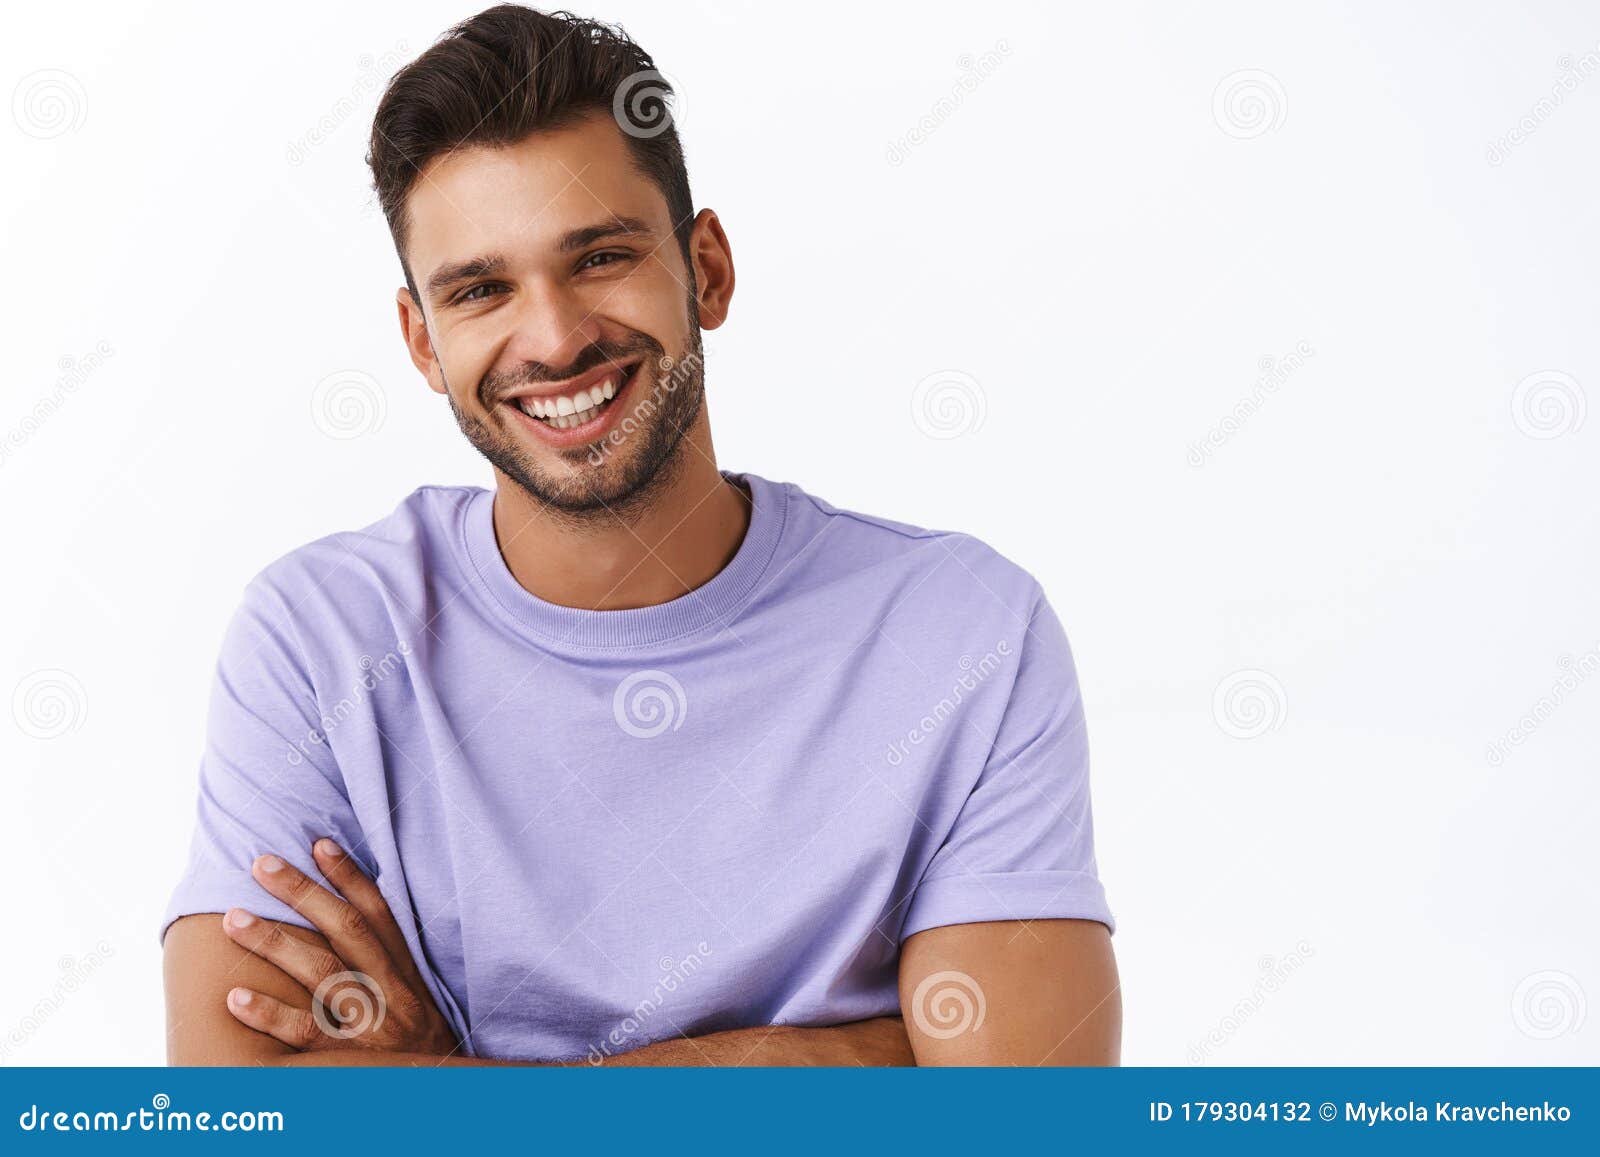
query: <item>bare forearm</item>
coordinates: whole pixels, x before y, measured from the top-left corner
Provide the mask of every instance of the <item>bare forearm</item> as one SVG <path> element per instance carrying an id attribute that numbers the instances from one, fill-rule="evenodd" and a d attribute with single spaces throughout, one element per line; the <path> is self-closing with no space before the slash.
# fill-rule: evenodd
<path id="1" fill-rule="evenodd" d="M 915 1065 L 914 1059 L 900 1018 L 886 1017 L 839 1026 L 816 1028 L 769 1026 L 727 1031 L 701 1037 L 666 1040 L 626 1053 L 604 1058 L 597 1063 L 607 1066 L 638 1067 L 876 1066 Z M 498 1060 L 458 1056 L 446 1057 L 354 1049 L 300 1053 L 261 1062 L 272 1067 L 387 1066 L 429 1067 L 440 1066 L 470 1066 L 587 1065 L 595 1062 L 587 1059 L 565 1062 Z"/>
<path id="2" fill-rule="evenodd" d="M 612 1066 L 758 1067 L 763 1066 L 908 1066 L 916 1064 L 902 1021 L 897 1017 L 884 1017 L 838 1026 L 815 1028 L 787 1026 L 768 1026 L 722 1032 L 698 1038 L 668 1039 L 635 1051 L 603 1059 L 602 1064 Z"/>

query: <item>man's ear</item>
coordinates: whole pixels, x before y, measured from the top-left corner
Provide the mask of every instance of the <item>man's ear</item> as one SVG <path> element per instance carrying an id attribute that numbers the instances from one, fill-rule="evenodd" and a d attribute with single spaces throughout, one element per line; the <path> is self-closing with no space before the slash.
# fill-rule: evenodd
<path id="1" fill-rule="evenodd" d="M 701 327 L 709 331 L 720 327 L 726 320 L 735 285 L 735 273 L 730 244 L 718 218 L 712 209 L 704 209 L 697 216 L 690 239 L 690 255 L 697 294 L 697 302 Z"/>
<path id="2" fill-rule="evenodd" d="M 396 302 L 402 335 L 413 364 L 427 380 L 429 388 L 442 395 L 446 393 L 445 382 L 437 361 L 422 308 L 418 305 L 407 288 L 402 287 L 397 291 Z"/>

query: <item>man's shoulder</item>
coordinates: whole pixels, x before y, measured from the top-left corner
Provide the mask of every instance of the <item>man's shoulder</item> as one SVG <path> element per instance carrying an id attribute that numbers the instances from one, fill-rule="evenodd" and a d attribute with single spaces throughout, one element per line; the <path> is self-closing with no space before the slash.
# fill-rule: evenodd
<path id="1" fill-rule="evenodd" d="M 386 515 L 364 527 L 327 534 L 285 553 L 261 569 L 246 586 L 245 605 L 274 606 L 300 619 L 322 606 L 350 615 L 366 602 L 421 597 L 430 572 L 453 569 L 462 520 L 471 501 L 487 492 L 478 487 L 429 485 L 417 488 Z"/>
<path id="2" fill-rule="evenodd" d="M 981 596 L 1001 603 L 1022 614 L 1039 596 L 1039 584 L 1025 568 L 982 539 L 964 531 L 933 529 L 836 505 L 788 483 L 795 523 L 794 567 L 805 573 L 832 578 L 850 576 L 900 588 L 907 599 L 944 601 Z"/>

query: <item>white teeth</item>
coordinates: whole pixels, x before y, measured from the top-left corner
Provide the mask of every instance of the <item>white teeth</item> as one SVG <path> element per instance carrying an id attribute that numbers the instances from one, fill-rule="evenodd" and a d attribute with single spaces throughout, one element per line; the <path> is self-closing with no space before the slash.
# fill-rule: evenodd
<path id="1" fill-rule="evenodd" d="M 531 398 L 518 399 L 517 404 L 527 415 L 542 419 L 555 429 L 566 429 L 580 425 L 594 418 L 599 407 L 615 397 L 621 386 L 622 374 L 613 374 L 594 386 L 565 397 Z"/>

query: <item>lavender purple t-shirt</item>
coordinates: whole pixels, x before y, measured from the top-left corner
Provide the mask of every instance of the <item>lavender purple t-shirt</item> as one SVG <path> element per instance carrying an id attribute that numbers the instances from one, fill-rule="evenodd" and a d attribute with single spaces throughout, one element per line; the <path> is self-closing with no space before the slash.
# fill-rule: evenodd
<path id="1" fill-rule="evenodd" d="M 746 537 L 729 566 L 693 593 L 651 608 L 592 613 L 543 602 L 518 585 L 496 547 L 490 490 L 423 487 L 375 526 L 318 540 L 271 565 L 251 583 L 225 637 L 214 682 L 191 858 L 164 919 L 243 906 L 274 920 L 307 923 L 250 879 L 251 859 L 271 850 L 315 876 L 308 849 L 325 834 L 353 851 L 381 886 L 441 1009 L 475 1055 L 549 1059 L 617 1054 L 666 1037 L 765 1024 L 829 1025 L 896 1012 L 899 945 L 924 928 L 979 921 L 1085 918 L 1113 926 L 1094 861 L 1084 713 L 1067 638 L 1033 578 L 977 540 L 840 511 L 793 486 L 734 474 L 750 490 L 754 508 Z"/>

